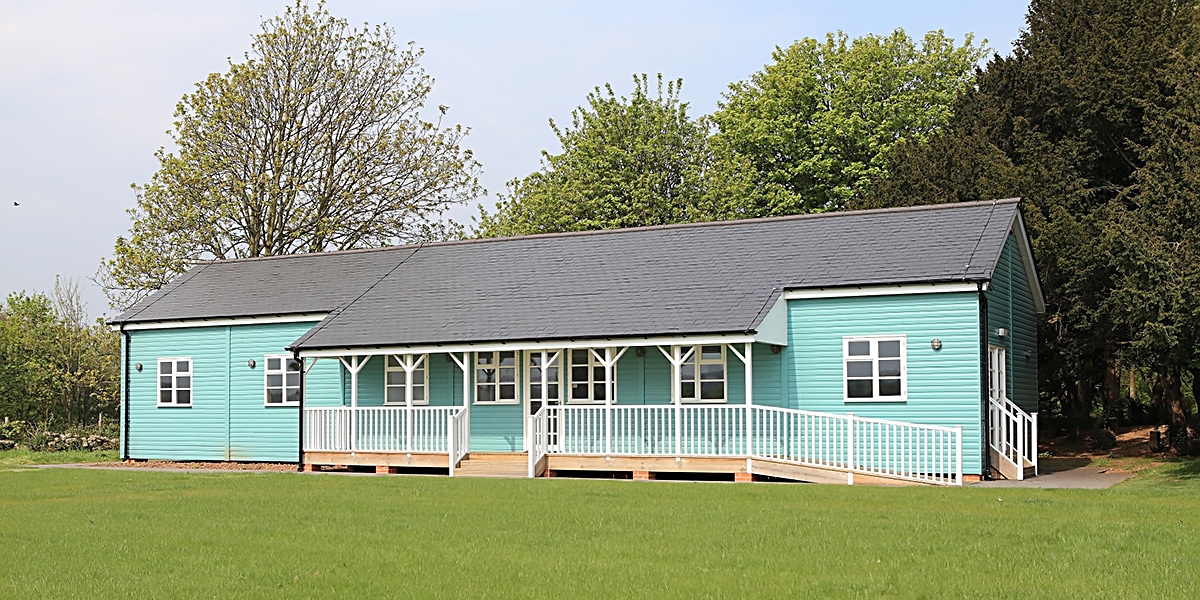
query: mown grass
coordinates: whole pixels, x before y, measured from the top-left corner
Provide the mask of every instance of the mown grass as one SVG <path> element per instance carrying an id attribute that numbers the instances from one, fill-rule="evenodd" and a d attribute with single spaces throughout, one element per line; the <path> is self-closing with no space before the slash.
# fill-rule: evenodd
<path id="1" fill-rule="evenodd" d="M 22 469 L 0 472 L 0 597 L 391 597 L 396 598 L 777 597 L 1200 598 L 1200 462 L 1162 465 L 1110 490 L 955 489 L 565 480 L 474 480 L 431 477 L 307 475 L 280 473 L 185 474 L 125 471 Z"/>
<path id="2" fill-rule="evenodd" d="M 12 450 L 0 450 L 0 468 L 5 467 L 45 464 L 63 464 L 109 462 L 118 461 L 118 454 L 117 450 L 87 451 L 37 452 L 26 449 L 14 449 Z"/>

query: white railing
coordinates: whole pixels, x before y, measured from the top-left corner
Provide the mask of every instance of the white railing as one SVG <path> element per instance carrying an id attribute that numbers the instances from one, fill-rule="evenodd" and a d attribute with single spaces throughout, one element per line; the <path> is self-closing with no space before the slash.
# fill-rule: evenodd
<path id="1" fill-rule="evenodd" d="M 550 428 L 551 423 L 548 414 L 548 409 L 553 408 L 545 405 L 527 418 L 529 437 L 530 442 L 527 455 L 528 463 L 528 477 L 533 478 L 537 476 L 536 466 L 547 454 L 551 453 L 550 445 L 551 441 Z"/>
<path id="2" fill-rule="evenodd" d="M 461 460 L 468 454 L 470 433 L 470 423 L 467 411 L 459 410 L 448 417 L 449 476 L 453 476 L 456 467 Z"/>
<path id="3" fill-rule="evenodd" d="M 462 407 L 360 407 L 356 409 L 348 407 L 305 408 L 304 421 L 304 451 L 417 452 L 438 453 L 449 452 L 449 418 L 456 413 L 462 411 Z"/>
<path id="4" fill-rule="evenodd" d="M 585 455 L 755 458 L 926 483 L 962 485 L 963 428 L 931 425 L 754 405 L 654 405 L 650 406 L 547 406 L 529 418 L 530 444 L 530 476 L 537 461 L 545 454 Z"/>
<path id="5" fill-rule="evenodd" d="M 1027 413 L 1009 399 L 992 397 L 989 403 L 989 419 L 990 427 L 989 444 L 1003 459 L 1015 466 L 1018 481 L 1024 478 L 1024 468 L 1031 465 L 1037 471 L 1037 413 Z"/>

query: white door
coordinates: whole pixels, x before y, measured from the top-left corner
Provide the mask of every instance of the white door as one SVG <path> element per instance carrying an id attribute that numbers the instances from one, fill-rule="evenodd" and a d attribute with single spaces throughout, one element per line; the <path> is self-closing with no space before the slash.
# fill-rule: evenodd
<path id="1" fill-rule="evenodd" d="M 1003 346 L 989 346 L 988 374 L 989 372 L 989 394 L 992 399 L 1008 398 L 1007 391 L 1006 360 L 1006 350 Z"/>

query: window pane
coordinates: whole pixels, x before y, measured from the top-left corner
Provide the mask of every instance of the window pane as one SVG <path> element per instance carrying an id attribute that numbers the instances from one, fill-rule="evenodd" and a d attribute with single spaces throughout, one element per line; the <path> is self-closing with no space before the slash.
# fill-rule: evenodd
<path id="1" fill-rule="evenodd" d="M 873 377 L 873 363 L 870 361 L 847 361 L 847 377 Z"/>
<path id="2" fill-rule="evenodd" d="M 598 381 L 603 382 L 606 378 L 606 369 L 601 366 L 597 366 L 592 368 L 593 381 Z"/>
<path id="3" fill-rule="evenodd" d="M 172 374 L 172 363 L 168 361 L 169 362 L 159 362 L 159 374 Z"/>
<path id="4" fill-rule="evenodd" d="M 172 403 L 173 399 L 171 390 L 161 390 L 160 393 L 160 400 L 159 398 L 160 403 Z"/>
<path id="5" fill-rule="evenodd" d="M 176 392 L 176 404 L 190 404 L 190 400 L 191 396 L 189 390 L 180 390 Z"/>
<path id="6" fill-rule="evenodd" d="M 419 369 L 413 371 L 413 381 L 414 385 L 423 385 L 425 382 L 425 373 L 424 369 Z"/>
<path id="7" fill-rule="evenodd" d="M 686 381 L 695 379 L 695 367 L 694 363 L 686 363 L 680 366 L 680 372 L 681 380 Z"/>
<path id="8" fill-rule="evenodd" d="M 724 378 L 724 366 L 720 364 L 703 364 L 700 368 L 701 380 L 720 380 Z"/>
<path id="9" fill-rule="evenodd" d="M 880 396 L 901 396 L 901 379 L 879 379 L 879 388 Z"/>
<path id="10" fill-rule="evenodd" d="M 185 360 L 186 361 L 176 361 L 176 373 L 186 373 L 190 371 L 190 366 L 189 362 Z"/>
<path id="11" fill-rule="evenodd" d="M 703 346 L 701 352 L 702 352 L 701 359 L 704 360 L 721 360 L 721 346 Z"/>
<path id="12" fill-rule="evenodd" d="M 891 340 L 887 341 L 878 341 L 878 356 L 891 358 L 900 356 L 900 342 L 897 340 Z"/>
<path id="13" fill-rule="evenodd" d="M 171 388 L 173 385 L 173 377 L 169 376 L 160 376 L 160 388 L 167 389 Z"/>
<path id="14" fill-rule="evenodd" d="M 590 351 L 586 349 L 575 349 L 571 351 L 571 364 L 588 364 L 589 360 Z"/>
<path id="15" fill-rule="evenodd" d="M 558 381 L 560 376 L 558 367 L 551 367 L 547 369 L 547 381 Z"/>
<path id="16" fill-rule="evenodd" d="M 512 400 L 516 398 L 515 391 L 515 385 L 506 384 L 504 385 L 500 385 L 500 400 Z"/>
<path id="17" fill-rule="evenodd" d="M 529 397 L 532 399 L 540 399 L 542 394 L 542 386 L 539 384 L 531 384 L 529 388 Z"/>
<path id="18" fill-rule="evenodd" d="M 401 364 L 395 355 L 389 355 L 386 357 L 387 361 L 387 366 L 396 368 L 401 366 Z"/>
<path id="19" fill-rule="evenodd" d="M 848 343 L 848 351 L 850 356 L 870 356 L 870 341 L 852 341 Z"/>
<path id="20" fill-rule="evenodd" d="M 515 382 L 515 375 L 516 369 L 512 368 L 503 368 L 499 370 L 500 372 L 500 381 L 504 383 L 508 383 Z"/>
<path id="21" fill-rule="evenodd" d="M 175 378 L 175 387 L 178 389 L 190 389 L 191 385 L 191 376 L 178 376 L 178 374 Z"/>
<path id="22" fill-rule="evenodd" d="M 551 366 L 557 366 L 559 363 L 559 355 L 556 353 L 548 353 L 547 356 L 548 359 L 547 364 Z"/>
<path id="23" fill-rule="evenodd" d="M 879 360 L 879 375 L 882 377 L 900 377 L 900 360 Z"/>
<path id="24" fill-rule="evenodd" d="M 401 386 L 405 384 L 405 378 L 406 374 L 402 371 L 387 371 L 386 378 L 387 385 L 399 385 Z"/>
<path id="25" fill-rule="evenodd" d="M 267 389 L 267 403 L 281 403 L 283 398 L 283 393 L 281 389 Z"/>
<path id="26" fill-rule="evenodd" d="M 290 372 L 286 374 L 286 385 L 290 387 L 298 387 L 300 384 L 300 377 L 299 373 Z"/>
<path id="27" fill-rule="evenodd" d="M 273 388 L 282 387 L 283 383 L 283 376 L 278 374 L 267 375 L 267 386 Z"/>
<path id="28" fill-rule="evenodd" d="M 425 399 L 425 387 L 422 385 L 413 385 L 413 398 L 414 402 L 423 402 Z"/>
<path id="29" fill-rule="evenodd" d="M 300 372 L 300 363 L 293 359 L 288 359 L 287 364 L 287 370 L 289 371 Z"/>
<path id="30" fill-rule="evenodd" d="M 540 366 L 542 361 L 541 360 L 541 352 L 530 352 L 528 356 L 529 356 L 529 364 L 532 366 Z"/>
<path id="31" fill-rule="evenodd" d="M 286 402 L 300 402 L 300 389 L 288 389 L 286 392 Z"/>
<path id="32" fill-rule="evenodd" d="M 576 400 L 584 400 L 588 399 L 588 383 L 578 383 L 570 386 L 571 394 L 571 399 Z"/>
<path id="33" fill-rule="evenodd" d="M 489 384 L 487 383 L 495 383 L 496 371 L 495 369 L 477 369 L 476 374 L 477 383 Z"/>
<path id="34" fill-rule="evenodd" d="M 500 364 L 503 366 L 516 366 L 516 353 L 512 351 L 507 351 L 505 352 L 500 352 Z"/>
<path id="35" fill-rule="evenodd" d="M 570 373 L 572 382 L 588 382 L 588 368 L 584 366 L 582 367 L 571 367 Z"/>
<path id="36" fill-rule="evenodd" d="M 267 358 L 267 370 L 282 370 L 282 362 L 280 358 Z"/>
<path id="37" fill-rule="evenodd" d="M 701 398 L 707 400 L 724 400 L 724 382 L 716 381 L 701 382 Z"/>
<path id="38" fill-rule="evenodd" d="M 477 386 L 477 401 L 482 402 L 490 402 L 495 401 L 495 390 L 494 386 L 487 385 L 489 386 Z"/>
<path id="39" fill-rule="evenodd" d="M 605 399 L 606 385 L 603 383 L 594 383 L 593 386 L 593 399 L 597 401 L 604 401 Z"/>
<path id="40" fill-rule="evenodd" d="M 869 398 L 873 397 L 873 380 L 847 380 L 847 393 L 849 398 Z"/>
<path id="41" fill-rule="evenodd" d="M 686 399 L 695 398 L 695 383 L 690 381 L 686 381 L 681 384 L 681 398 Z"/>
<path id="42" fill-rule="evenodd" d="M 489 352 L 490 353 L 481 353 L 477 356 L 478 364 L 483 365 L 492 365 L 495 361 L 494 354 Z"/>
<path id="43" fill-rule="evenodd" d="M 387 387 L 385 401 L 388 403 L 404 403 L 405 401 L 404 387 Z"/>
<path id="44" fill-rule="evenodd" d="M 547 386 L 548 388 L 548 392 L 547 397 L 551 399 L 559 399 L 559 386 L 555 384 L 551 384 Z"/>

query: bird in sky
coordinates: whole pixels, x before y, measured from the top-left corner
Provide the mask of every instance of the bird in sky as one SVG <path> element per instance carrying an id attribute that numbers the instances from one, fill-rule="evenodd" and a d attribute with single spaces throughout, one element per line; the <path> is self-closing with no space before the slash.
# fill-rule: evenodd
<path id="1" fill-rule="evenodd" d="M 14 206 L 18 206 L 20 205 L 19 203 L 14 201 L 13 204 Z"/>

